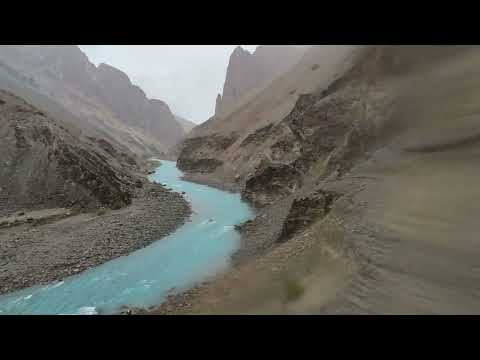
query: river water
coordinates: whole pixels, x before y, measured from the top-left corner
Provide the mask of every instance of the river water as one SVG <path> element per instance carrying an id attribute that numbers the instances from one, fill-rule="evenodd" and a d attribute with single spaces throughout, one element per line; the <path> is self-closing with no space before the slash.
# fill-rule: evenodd
<path id="1" fill-rule="evenodd" d="M 185 192 L 185 196 L 192 206 L 193 213 L 190 221 L 168 236 L 126 256 L 120 257 L 59 282 L 43 286 L 37 286 L 0 296 L 0 314 L 111 314 L 119 311 L 122 306 L 139 307 L 148 307 L 160 304 L 170 294 L 185 290 L 219 272 L 229 267 L 230 256 L 239 248 L 239 234 L 234 230 L 234 225 L 250 219 L 254 214 L 247 205 L 240 200 L 240 195 L 221 191 L 210 187 L 180 180 L 182 174 L 176 167 L 175 162 L 163 161 L 151 177 L 152 181 L 165 184 L 175 191 Z"/>

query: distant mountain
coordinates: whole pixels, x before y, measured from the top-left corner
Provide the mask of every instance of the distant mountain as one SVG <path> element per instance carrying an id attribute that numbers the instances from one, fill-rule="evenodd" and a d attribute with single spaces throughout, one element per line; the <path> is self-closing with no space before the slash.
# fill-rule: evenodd
<path id="1" fill-rule="evenodd" d="M 98 97 L 113 110 L 118 117 L 128 125 L 143 129 L 146 133 L 158 138 L 161 143 L 170 146 L 175 144 L 184 134 L 182 127 L 177 123 L 174 116 L 166 103 L 160 100 L 152 99 L 148 99 L 142 89 L 132 84 L 126 74 L 111 66 L 101 63 L 97 69 L 96 80 L 98 84 Z"/>
<path id="2" fill-rule="evenodd" d="M 235 107 L 240 101 L 243 95 L 254 89 L 264 87 L 276 77 L 298 62 L 304 53 L 306 48 L 301 46 L 281 45 L 261 45 L 252 53 L 251 53 L 239 46 L 234 50 L 230 57 L 228 66 L 222 95 L 218 94 L 216 102 L 216 106 L 215 115 L 220 116 L 225 115 Z"/>
<path id="3" fill-rule="evenodd" d="M 133 85 L 127 75 L 114 67 L 104 64 L 97 67 L 89 61 L 87 57 L 77 46 L 55 45 L 15 46 L 0 46 L 0 87 L 26 98 L 34 104 L 49 112 L 51 108 L 60 108 L 71 115 L 66 118 L 74 118 L 78 125 L 98 131 L 131 150 L 138 155 L 146 156 L 159 153 L 177 142 L 184 134 L 183 128 L 176 121 L 167 104 L 159 100 L 148 99 L 143 91 L 137 86 Z"/>
<path id="4" fill-rule="evenodd" d="M 182 126 L 186 134 L 187 133 L 191 131 L 197 124 L 196 124 L 177 115 L 175 115 L 175 118 L 178 123 Z"/>

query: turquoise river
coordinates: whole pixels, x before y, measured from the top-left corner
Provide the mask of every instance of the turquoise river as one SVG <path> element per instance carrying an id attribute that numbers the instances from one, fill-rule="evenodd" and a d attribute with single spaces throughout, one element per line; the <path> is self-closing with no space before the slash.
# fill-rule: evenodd
<path id="1" fill-rule="evenodd" d="M 239 235 L 233 226 L 249 219 L 254 215 L 251 209 L 241 200 L 239 195 L 218 190 L 210 187 L 181 180 L 182 173 L 177 169 L 175 162 L 163 161 L 152 176 L 151 180 L 166 185 L 175 191 L 185 192 L 185 196 L 191 204 L 193 212 L 190 220 L 170 235 L 126 256 L 120 257 L 58 282 L 47 285 L 37 286 L 0 296 L 0 314 L 110 314 L 118 312 L 123 306 L 136 307 L 149 307 L 160 304 L 169 294 L 185 290 L 217 273 L 226 269 L 229 265 L 230 257 L 239 247 Z"/>

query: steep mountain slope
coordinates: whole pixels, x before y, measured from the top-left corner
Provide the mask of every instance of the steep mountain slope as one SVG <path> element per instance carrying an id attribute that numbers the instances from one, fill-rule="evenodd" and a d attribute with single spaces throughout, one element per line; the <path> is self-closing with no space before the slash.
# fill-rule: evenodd
<path id="1" fill-rule="evenodd" d="M 230 57 L 228 66 L 222 95 L 218 94 L 216 101 L 215 116 L 221 117 L 226 116 L 241 102 L 243 97 L 248 93 L 252 91 L 258 91 L 265 86 L 275 78 L 297 63 L 303 55 L 306 48 L 287 45 L 261 45 L 252 53 L 251 53 L 239 46 L 234 50 Z"/>
<path id="2" fill-rule="evenodd" d="M 243 192 L 242 196 L 257 209 L 257 218 L 241 226 L 243 246 L 236 258 L 250 260 L 262 255 L 261 260 L 243 264 L 236 271 L 199 293 L 194 312 L 232 312 L 397 313 L 475 313 L 479 311 L 478 266 L 478 225 L 474 214 L 478 213 L 479 195 L 474 184 L 478 172 L 475 165 L 479 150 L 480 121 L 478 67 L 480 63 L 480 48 L 473 46 L 368 46 L 355 49 L 347 66 L 334 77 L 299 98 L 287 116 L 267 123 L 259 129 L 232 141 L 227 136 L 236 124 L 216 120 L 214 135 L 207 133 L 211 124 L 204 127 L 203 137 L 187 139 L 180 157 L 187 168 L 205 172 L 197 175 L 198 180 L 212 182 L 220 178 Z M 240 166 L 236 179 L 228 168 L 225 159 L 242 164 L 250 161 L 256 166 Z M 303 291 L 290 300 L 292 283 Z M 214 309 L 209 307 L 212 297 L 216 297 Z M 322 67 L 321 57 L 316 60 Z"/>
<path id="3" fill-rule="evenodd" d="M 0 196 L 2 205 L 0 215 L 11 214 L 16 210 L 67 207 L 91 208 L 102 205 L 115 208 L 130 204 L 133 190 L 138 181 L 131 173 L 138 167 L 135 160 L 116 149 L 106 139 L 86 138 L 76 127 L 70 126 L 60 120 L 56 120 L 11 93 L 0 91 L 0 124 L 2 163 L 0 170 Z"/>
<path id="4" fill-rule="evenodd" d="M 179 158 L 179 167 L 190 172 L 215 172 L 210 178 L 217 178 L 224 182 L 231 182 L 236 176 L 243 176 L 252 171 L 262 158 L 262 152 L 250 153 L 254 157 L 247 159 L 242 155 L 246 154 L 241 145 L 248 136 L 263 128 L 278 122 L 292 110 L 301 94 L 309 93 L 319 88 L 324 88 L 349 67 L 356 54 L 356 46 L 317 46 L 309 49 L 298 63 L 286 73 L 278 77 L 264 89 L 259 92 L 249 92 L 243 100 L 232 113 L 225 117 L 216 116 L 198 126 L 187 136 L 187 140 L 183 144 L 183 151 Z M 204 168 L 201 164 L 211 164 Z M 209 141 L 203 141 L 207 137 Z M 212 163 L 211 159 L 217 160 Z"/>
<path id="5" fill-rule="evenodd" d="M 121 145 L 128 147 L 138 155 L 149 155 L 159 153 L 175 143 L 184 133 L 166 104 L 158 100 L 148 100 L 140 88 L 132 84 L 126 74 L 110 66 L 103 64 L 97 67 L 90 62 L 77 46 L 4 46 L 0 47 L 0 86 L 21 96 L 28 92 L 30 102 L 46 111 L 50 111 L 50 108 L 61 108 L 72 115 L 64 118 L 82 122 L 80 126 L 92 129 L 108 135 Z"/>
<path id="6" fill-rule="evenodd" d="M 140 128 L 146 133 L 158 138 L 160 142 L 168 147 L 175 144 L 184 134 L 183 128 L 179 125 L 167 104 L 159 100 L 153 99 L 149 100 L 141 89 L 131 83 L 127 75 L 115 68 L 105 64 L 100 64 L 97 69 L 96 78 L 99 88 L 97 91 L 99 97 L 103 103 L 107 104 L 124 123 L 130 126 Z"/>

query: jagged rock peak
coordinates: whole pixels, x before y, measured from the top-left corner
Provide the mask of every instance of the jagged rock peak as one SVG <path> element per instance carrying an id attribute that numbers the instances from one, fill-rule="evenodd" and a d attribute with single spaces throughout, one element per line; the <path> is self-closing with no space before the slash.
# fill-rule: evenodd
<path id="1" fill-rule="evenodd" d="M 306 49 L 287 45 L 261 45 L 252 53 L 244 49 L 240 46 L 237 46 L 232 53 L 229 60 L 222 96 L 217 98 L 216 109 L 215 115 L 225 114 L 239 103 L 243 95 L 256 88 L 262 87 L 287 70 L 300 59 Z"/>
<path id="2" fill-rule="evenodd" d="M 234 50 L 231 56 L 232 57 L 243 55 L 252 55 L 249 51 L 245 49 L 240 46 L 237 46 Z"/>
<path id="3" fill-rule="evenodd" d="M 222 98 L 221 94 L 217 94 L 216 101 L 215 111 L 215 115 L 219 115 L 221 112 L 221 106 Z"/>

